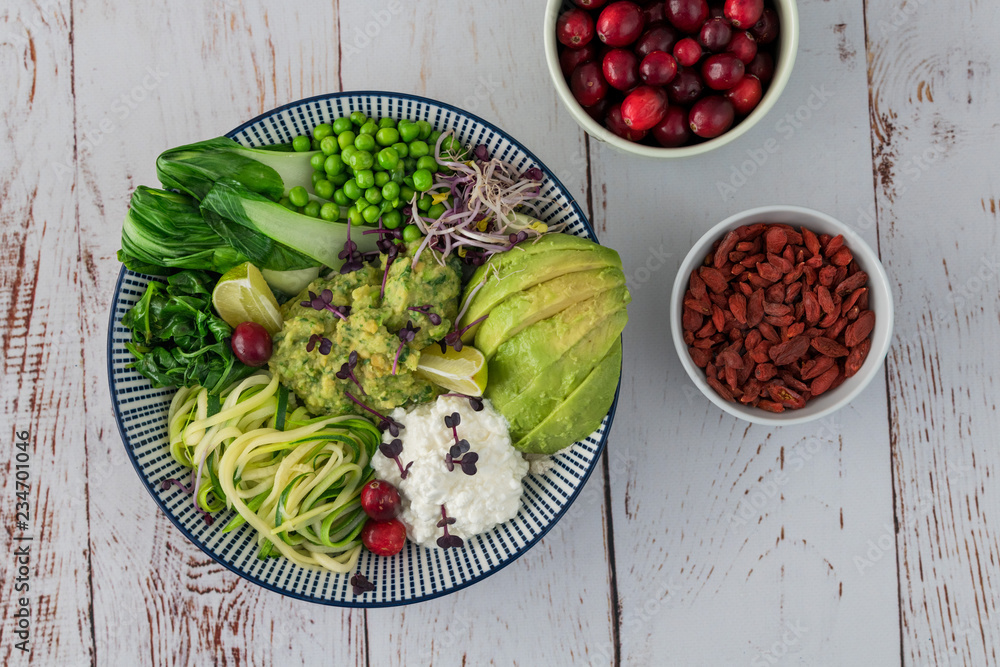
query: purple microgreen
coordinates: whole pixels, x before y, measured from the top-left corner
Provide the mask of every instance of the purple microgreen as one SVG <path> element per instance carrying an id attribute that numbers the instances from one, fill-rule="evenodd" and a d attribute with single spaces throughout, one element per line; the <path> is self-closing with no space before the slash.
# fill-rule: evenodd
<path id="1" fill-rule="evenodd" d="M 469 452 L 463 456 L 461 460 L 455 462 L 460 463 L 463 472 L 467 475 L 475 475 L 477 471 L 476 462 L 478 461 L 479 455 L 474 452 Z"/>
<path id="2" fill-rule="evenodd" d="M 363 258 L 361 254 L 358 250 L 357 244 L 351 240 L 351 228 L 353 225 L 349 223 L 347 226 L 347 239 L 344 245 L 344 249 L 338 254 L 338 258 L 346 260 L 340 270 L 340 274 L 346 274 L 363 268 Z"/>
<path id="3" fill-rule="evenodd" d="M 161 481 L 161 490 L 166 491 L 172 486 L 178 486 L 184 493 L 193 494 L 195 487 L 193 481 L 190 486 L 185 484 L 179 479 L 172 478 Z M 206 525 L 213 525 L 214 519 L 210 513 L 206 511 L 199 505 L 195 498 L 194 508 L 202 517 Z"/>
<path id="4" fill-rule="evenodd" d="M 450 447 L 445 457 L 445 464 L 448 471 L 453 471 L 457 463 L 467 475 L 474 475 L 477 471 L 475 465 L 479 458 L 478 454 L 470 451 L 470 443 L 464 439 L 459 439 L 457 428 L 461 423 L 461 416 L 457 411 L 444 417 L 445 426 L 451 429 L 456 443 Z"/>
<path id="5" fill-rule="evenodd" d="M 394 241 L 389 241 L 389 244 L 387 248 L 384 252 L 386 255 L 386 265 L 381 284 L 380 297 L 384 298 L 387 279 L 391 266 L 395 260 L 399 255 L 399 251 L 398 247 Z"/>
<path id="6" fill-rule="evenodd" d="M 332 341 L 318 334 L 312 334 L 310 337 L 306 347 L 307 352 L 312 352 L 314 348 L 318 347 L 320 354 L 327 355 L 332 351 Z"/>
<path id="7" fill-rule="evenodd" d="M 460 393 L 448 393 L 446 394 L 442 394 L 441 397 L 459 397 L 468 399 L 473 410 L 477 412 L 482 411 L 484 408 L 483 398 Z"/>
<path id="8" fill-rule="evenodd" d="M 353 575 L 350 580 L 353 589 L 353 593 L 355 596 L 370 592 L 375 590 L 375 585 L 366 578 L 362 573 L 358 572 Z"/>
<path id="9" fill-rule="evenodd" d="M 352 380 L 364 396 L 368 394 L 366 392 L 353 372 L 358 362 L 358 355 L 357 351 L 352 350 L 349 356 L 348 361 L 343 364 L 340 369 L 335 375 L 339 379 L 345 380 L 349 379 Z"/>
<path id="10" fill-rule="evenodd" d="M 522 174 L 522 178 L 533 181 L 541 181 L 543 177 L 543 174 L 540 168 L 536 167 L 532 167 L 527 170 Z"/>
<path id="11" fill-rule="evenodd" d="M 345 391 L 345 395 L 352 401 L 368 412 L 377 416 L 380 420 L 378 426 L 379 430 L 384 431 L 388 430 L 393 437 L 398 436 L 401 429 L 405 428 L 404 425 L 376 411 L 365 404 L 356 397 L 352 395 L 349 391 Z"/>
<path id="12" fill-rule="evenodd" d="M 515 233 L 509 234 L 508 238 L 509 244 L 505 247 L 504 251 L 510 250 L 516 246 L 519 243 L 527 239 L 527 232 L 522 230 Z"/>
<path id="13" fill-rule="evenodd" d="M 437 523 L 437 526 L 443 528 L 444 536 L 437 538 L 437 545 L 443 549 L 452 548 L 458 548 L 464 545 L 462 538 L 456 535 L 450 535 L 448 527 L 456 522 L 456 518 L 448 517 L 446 511 L 446 506 L 442 503 L 441 510 L 442 520 Z"/>
<path id="14" fill-rule="evenodd" d="M 406 479 L 409 469 L 413 462 L 412 461 L 404 467 L 401 462 L 400 458 L 403 448 L 402 442 L 399 438 L 395 438 L 391 442 L 379 444 L 379 450 L 385 457 L 395 461 L 400 471 L 401 479 Z"/>
<path id="15" fill-rule="evenodd" d="M 408 308 L 407 310 L 418 312 L 426 316 L 432 325 L 441 325 L 442 319 L 438 314 L 431 311 L 433 304 L 425 304 L 420 306 L 413 306 Z"/>
<path id="16" fill-rule="evenodd" d="M 490 160 L 487 147 L 481 144 L 476 146 L 473 152 L 476 158 L 484 162 Z"/>
<path id="17" fill-rule="evenodd" d="M 489 314 L 487 314 L 469 324 L 461 329 L 456 329 L 448 333 L 443 340 L 441 346 L 442 352 L 444 352 L 446 347 L 450 346 L 457 352 L 461 351 L 463 344 L 461 338 L 468 330 L 486 320 Z"/>
<path id="18" fill-rule="evenodd" d="M 336 306 L 332 305 L 332 291 L 328 289 L 324 289 L 319 296 L 311 291 L 308 292 L 310 299 L 299 302 L 304 307 L 309 307 L 317 311 L 329 310 L 342 319 L 346 321 L 351 309 L 350 306 Z"/>
<path id="19" fill-rule="evenodd" d="M 398 362 L 401 354 L 406 344 L 414 341 L 416 333 L 420 331 L 421 327 L 414 327 L 412 321 L 408 320 L 407 325 L 402 328 L 397 334 L 400 340 L 400 343 L 395 356 L 392 371 L 393 376 L 397 374 Z"/>

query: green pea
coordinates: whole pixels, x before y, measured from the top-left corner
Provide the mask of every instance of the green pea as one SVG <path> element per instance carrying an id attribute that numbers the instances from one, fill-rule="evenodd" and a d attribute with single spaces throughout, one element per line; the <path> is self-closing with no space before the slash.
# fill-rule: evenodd
<path id="1" fill-rule="evenodd" d="M 382 199 L 381 203 L 379 204 L 380 212 L 383 215 L 389 211 L 394 210 L 395 206 L 394 207 L 395 202 L 386 199 Z"/>
<path id="2" fill-rule="evenodd" d="M 343 185 L 343 191 L 346 197 L 351 200 L 356 200 L 360 198 L 362 194 L 362 190 L 355 179 L 351 179 Z"/>
<path id="3" fill-rule="evenodd" d="M 401 164 L 397 164 L 397 165 L 391 172 L 391 181 L 401 185 L 403 183 L 405 176 L 405 170 Z"/>
<path id="4" fill-rule="evenodd" d="M 356 134 L 351 130 L 348 130 L 338 135 L 338 143 L 341 149 L 345 149 L 349 146 L 353 146 L 356 138 Z"/>
<path id="5" fill-rule="evenodd" d="M 406 185 L 402 185 L 400 189 L 400 198 L 404 201 L 408 202 L 412 201 L 415 192 L 412 187 Z"/>
<path id="6" fill-rule="evenodd" d="M 312 172 L 311 179 L 313 186 L 320 180 L 324 178 L 325 174 L 321 171 Z"/>
<path id="7" fill-rule="evenodd" d="M 309 201 L 303 208 L 303 213 L 311 217 L 319 217 L 320 210 L 320 206 L 319 202 L 315 201 Z"/>
<path id="8" fill-rule="evenodd" d="M 427 211 L 427 216 L 435 220 L 441 217 L 446 209 L 443 203 L 438 203 L 432 205 Z"/>
<path id="9" fill-rule="evenodd" d="M 374 174 L 374 185 L 380 188 L 390 182 L 390 173 L 386 171 L 379 171 Z"/>
<path id="10" fill-rule="evenodd" d="M 412 172 L 416 170 L 416 157 L 408 157 L 403 160 L 403 165 L 406 172 L 412 174 Z"/>
<path id="11" fill-rule="evenodd" d="M 305 152 L 310 150 L 311 144 L 310 138 L 303 135 L 301 135 L 294 138 L 292 142 L 293 150 L 296 152 Z"/>
<path id="12" fill-rule="evenodd" d="M 325 157 L 339 153 L 340 149 L 337 138 L 329 134 L 320 141 L 320 149 Z"/>
<path id="13" fill-rule="evenodd" d="M 419 138 L 420 130 L 419 126 L 411 121 L 400 121 L 397 127 L 401 138 L 403 142 L 409 143 Z"/>
<path id="14" fill-rule="evenodd" d="M 314 151 L 318 151 L 320 147 L 319 141 L 315 139 L 310 139 L 310 150 Z"/>
<path id="15" fill-rule="evenodd" d="M 326 156 L 320 153 L 316 153 L 310 157 L 310 164 L 314 170 L 323 170 L 323 164 L 326 158 Z"/>
<path id="16" fill-rule="evenodd" d="M 442 133 L 441 131 L 435 131 L 431 133 L 427 143 L 436 145 L 436 144 Z"/>
<path id="17" fill-rule="evenodd" d="M 333 195 L 333 202 L 340 206 L 346 207 L 346 206 L 350 205 L 351 201 L 345 193 L 343 188 L 338 188 Z"/>
<path id="18" fill-rule="evenodd" d="M 427 155 L 417 159 L 417 169 L 425 169 L 432 173 L 436 173 L 438 170 L 438 164 L 434 157 Z"/>
<path id="19" fill-rule="evenodd" d="M 373 120 L 369 120 L 360 127 L 359 134 L 374 136 L 378 132 L 379 128 L 378 124 Z"/>
<path id="20" fill-rule="evenodd" d="M 355 155 L 359 151 L 352 144 L 347 147 L 343 149 L 340 155 L 342 159 L 345 163 L 349 163 L 351 156 Z"/>
<path id="21" fill-rule="evenodd" d="M 419 120 L 416 124 L 418 128 L 419 132 L 419 138 L 426 141 L 430 136 L 433 130 L 433 129 L 429 122 L 425 120 Z"/>
<path id="22" fill-rule="evenodd" d="M 321 179 L 315 183 L 314 190 L 317 196 L 324 199 L 330 199 L 332 196 L 335 189 L 333 185 L 329 180 Z"/>
<path id="23" fill-rule="evenodd" d="M 428 169 L 418 169 L 413 173 L 414 189 L 421 192 L 425 192 L 431 188 L 433 184 L 433 175 Z"/>
<path id="24" fill-rule="evenodd" d="M 378 124 L 380 128 L 395 128 L 397 123 L 395 119 L 390 118 L 386 117 L 379 120 Z"/>
<path id="25" fill-rule="evenodd" d="M 422 238 L 422 234 L 417 226 L 413 224 L 405 226 L 402 233 L 404 242 L 411 243 Z"/>
<path id="26" fill-rule="evenodd" d="M 335 120 L 332 127 L 334 133 L 338 135 L 349 130 L 351 130 L 352 126 L 350 119 L 346 117 L 342 117 Z"/>
<path id="27" fill-rule="evenodd" d="M 407 144 L 402 142 L 397 142 L 391 146 L 396 152 L 399 158 L 405 158 L 409 156 L 409 148 Z"/>
<path id="28" fill-rule="evenodd" d="M 313 128 L 313 137 L 317 140 L 322 141 L 326 137 L 332 135 L 333 129 L 331 125 L 326 123 L 322 123 Z"/>
<path id="29" fill-rule="evenodd" d="M 374 186 L 374 174 L 369 168 L 355 172 L 355 181 L 360 189 L 365 190 Z"/>
<path id="30" fill-rule="evenodd" d="M 294 210 L 297 208 L 292 205 L 288 197 L 281 197 L 278 203 L 282 206 L 290 210 Z"/>
<path id="31" fill-rule="evenodd" d="M 301 186 L 295 186 L 289 191 L 288 198 L 290 200 L 291 204 L 297 207 L 305 206 L 309 199 L 308 194 L 305 188 Z"/>
<path id="32" fill-rule="evenodd" d="M 345 171 L 332 177 L 328 176 L 328 180 L 329 180 L 333 183 L 335 187 L 342 187 L 352 177 Z"/>
<path id="33" fill-rule="evenodd" d="M 356 138 L 354 144 L 359 151 L 371 152 L 375 150 L 376 144 L 375 138 L 370 134 L 359 134 Z"/>
<path id="34" fill-rule="evenodd" d="M 402 214 L 397 210 L 391 210 L 383 213 L 382 218 L 383 225 L 388 229 L 394 229 L 398 228 L 402 221 Z"/>
<path id="35" fill-rule="evenodd" d="M 365 192 L 365 198 L 369 203 L 374 204 L 378 204 L 382 201 L 382 197 L 381 190 L 375 186 L 368 188 Z"/>
<path id="36" fill-rule="evenodd" d="M 339 155 L 331 155 L 326 157 L 323 164 L 323 170 L 330 176 L 335 176 L 342 173 L 346 167 L 343 158 Z"/>
<path id="37" fill-rule="evenodd" d="M 380 167 L 387 170 L 391 170 L 395 168 L 399 161 L 399 154 L 394 148 L 388 147 L 379 151 L 377 155 L 377 160 Z"/>
<path id="38" fill-rule="evenodd" d="M 415 140 L 409 144 L 410 153 L 410 157 L 415 158 L 419 158 L 429 154 L 429 147 L 427 143 L 421 140 Z"/>
<path id="39" fill-rule="evenodd" d="M 432 204 L 432 198 L 428 195 L 422 195 L 417 201 L 417 205 L 419 210 L 424 211 L 428 210 Z"/>
<path id="40" fill-rule="evenodd" d="M 364 113 L 360 111 L 355 111 L 350 114 L 350 120 L 353 125 L 360 126 L 364 124 L 368 119 Z"/>
<path id="41" fill-rule="evenodd" d="M 322 205 L 319 212 L 319 217 L 324 220 L 329 221 L 335 221 L 339 219 L 340 214 L 340 210 L 338 205 L 332 202 L 327 202 Z"/>
<path id="42" fill-rule="evenodd" d="M 398 198 L 400 194 L 400 186 L 396 183 L 390 181 L 390 182 L 383 184 L 381 191 L 383 197 L 388 200 L 394 200 Z"/>
<path id="43" fill-rule="evenodd" d="M 399 132 L 394 128 L 389 127 L 387 128 L 383 128 L 378 131 L 376 135 L 376 140 L 380 146 L 390 146 L 399 141 Z"/>
<path id="44" fill-rule="evenodd" d="M 441 148 L 442 153 L 449 153 L 457 157 L 461 156 L 464 152 L 464 146 L 453 135 L 443 140 Z"/>
<path id="45" fill-rule="evenodd" d="M 359 226 L 364 224 L 364 219 L 362 213 L 356 207 L 356 205 L 351 206 L 348 212 L 348 218 L 351 224 L 355 226 Z"/>
<path id="46" fill-rule="evenodd" d="M 374 158 L 371 152 L 365 151 L 359 151 L 354 156 L 353 163 L 349 162 L 350 166 L 356 171 L 363 170 L 367 170 L 371 169 L 374 163 Z"/>
<path id="47" fill-rule="evenodd" d="M 381 214 L 378 206 L 373 205 L 369 205 L 362 211 L 362 215 L 364 220 L 369 223 L 373 223 L 377 221 Z"/>

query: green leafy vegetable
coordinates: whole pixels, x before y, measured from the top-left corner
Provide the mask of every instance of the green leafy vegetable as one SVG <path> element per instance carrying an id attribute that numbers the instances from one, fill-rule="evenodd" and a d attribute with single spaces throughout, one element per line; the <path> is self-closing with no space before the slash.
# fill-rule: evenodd
<path id="1" fill-rule="evenodd" d="M 234 382 L 252 374 L 256 370 L 236 360 L 229 343 L 231 328 L 211 311 L 211 290 L 214 280 L 207 272 L 188 270 L 174 274 L 166 282 L 150 281 L 143 296 L 123 317 L 122 324 L 132 331 L 132 340 L 125 345 L 136 359 L 130 366 L 152 381 L 155 387 L 202 385 L 215 394 Z"/>

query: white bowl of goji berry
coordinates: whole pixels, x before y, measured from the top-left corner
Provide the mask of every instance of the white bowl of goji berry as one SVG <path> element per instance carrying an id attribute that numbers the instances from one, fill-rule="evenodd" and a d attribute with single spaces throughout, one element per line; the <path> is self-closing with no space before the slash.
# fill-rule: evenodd
<path id="1" fill-rule="evenodd" d="M 713 403 L 732 415 L 754 423 L 776 425 L 804 423 L 834 412 L 854 399 L 877 374 L 888 350 L 893 327 L 893 305 L 887 277 L 878 257 L 853 229 L 828 215 L 811 209 L 791 206 L 769 206 L 741 212 L 717 224 L 698 241 L 682 263 L 672 291 L 671 328 L 678 355 L 691 380 Z"/>

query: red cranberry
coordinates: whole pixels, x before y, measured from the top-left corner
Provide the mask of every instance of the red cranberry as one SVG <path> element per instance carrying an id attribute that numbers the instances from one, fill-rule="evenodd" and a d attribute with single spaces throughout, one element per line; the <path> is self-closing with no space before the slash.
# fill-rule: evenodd
<path id="1" fill-rule="evenodd" d="M 666 11 L 667 19 L 676 27 L 683 32 L 692 33 L 697 32 L 708 17 L 709 12 L 707 0 L 666 0 Z"/>
<path id="2" fill-rule="evenodd" d="M 255 367 L 260 367 L 267 363 L 272 353 L 272 341 L 269 333 L 263 326 L 255 322 L 248 321 L 239 324 L 233 331 L 231 342 L 231 347 L 237 359 L 248 366 Z"/>
<path id="3" fill-rule="evenodd" d="M 643 14 L 647 26 L 655 22 L 666 20 L 665 3 L 661 0 L 656 0 L 643 8 Z"/>
<path id="4" fill-rule="evenodd" d="M 583 107 L 584 111 L 599 124 L 603 122 L 604 118 L 611 103 L 609 99 L 606 97 L 590 107 Z"/>
<path id="5" fill-rule="evenodd" d="M 704 89 L 704 84 L 700 77 L 693 69 L 689 69 L 681 68 L 677 75 L 666 87 L 669 100 L 672 104 L 687 106 L 702 96 Z"/>
<path id="6" fill-rule="evenodd" d="M 688 123 L 688 114 L 683 108 L 675 106 L 668 107 L 662 120 L 650 131 L 655 140 L 663 147 L 677 147 L 685 145 L 691 138 L 691 133 Z"/>
<path id="7" fill-rule="evenodd" d="M 625 91 L 635 87 L 639 80 L 639 61 L 635 53 L 626 49 L 612 49 L 604 56 L 602 67 L 604 77 L 608 84 L 615 89 Z"/>
<path id="8" fill-rule="evenodd" d="M 753 36 L 747 31 L 735 31 L 731 39 L 726 48 L 727 52 L 732 53 L 746 65 L 750 65 L 757 53 L 757 43 Z"/>
<path id="9" fill-rule="evenodd" d="M 701 71 L 706 85 L 715 90 L 726 90 L 734 86 L 745 74 L 745 65 L 733 54 L 726 53 L 709 56 L 702 65 Z"/>
<path id="10" fill-rule="evenodd" d="M 377 555 L 384 556 L 391 556 L 400 552 L 405 544 L 406 536 L 405 526 L 397 519 L 392 519 L 388 521 L 377 521 L 369 519 L 365 524 L 361 532 L 361 541 L 367 549 Z"/>
<path id="11" fill-rule="evenodd" d="M 664 23 L 650 26 L 640 37 L 634 46 L 634 50 L 641 59 L 653 51 L 663 51 L 669 53 L 679 38 L 679 34 L 671 25 Z"/>
<path id="12" fill-rule="evenodd" d="M 641 131 L 649 130 L 661 121 L 667 107 L 667 96 L 662 89 L 649 86 L 639 86 L 625 97 L 621 106 L 621 112 L 624 123 L 634 129 Z"/>
<path id="13" fill-rule="evenodd" d="M 722 134 L 731 127 L 734 119 L 734 107 L 730 101 L 719 95 L 712 95 L 699 100 L 692 106 L 689 117 L 690 128 L 697 135 L 703 138 L 713 138 Z"/>
<path id="14" fill-rule="evenodd" d="M 725 96 L 733 105 L 736 112 L 742 115 L 748 114 L 760 103 L 762 96 L 762 85 L 757 77 L 750 75 L 746 75 L 734 86 L 725 92 Z"/>
<path id="15" fill-rule="evenodd" d="M 582 63 L 594 60 L 597 56 L 598 52 L 596 42 L 592 42 L 580 48 L 576 49 L 565 48 L 561 50 L 559 57 L 560 62 L 560 66 L 565 78 L 569 79 L 573 71 Z"/>
<path id="16" fill-rule="evenodd" d="M 639 72 L 642 79 L 646 84 L 653 86 L 662 86 L 667 84 L 676 76 L 678 68 L 677 62 L 673 56 L 662 51 L 653 51 L 643 59 L 639 67 Z"/>
<path id="17" fill-rule="evenodd" d="M 722 5 L 718 5 L 712 4 L 709 9 L 709 19 L 714 18 L 725 18 L 724 9 Z"/>
<path id="18" fill-rule="evenodd" d="M 702 55 L 702 49 L 698 42 L 691 38 L 684 38 L 677 42 L 673 50 L 673 54 L 681 66 L 686 67 L 690 67 L 696 64 L 700 59 Z"/>
<path id="19" fill-rule="evenodd" d="M 749 30 L 757 40 L 759 44 L 767 44 L 773 41 L 777 38 L 779 31 L 779 20 L 777 15 L 774 10 L 769 8 L 764 10 L 760 18 Z"/>
<path id="20" fill-rule="evenodd" d="M 759 21 L 764 10 L 764 5 L 763 0 L 726 0 L 724 7 L 725 16 L 729 19 L 734 27 L 747 29 Z"/>
<path id="21" fill-rule="evenodd" d="M 597 22 L 597 34 L 601 41 L 613 47 L 621 47 L 632 43 L 640 37 L 644 24 L 643 14 L 639 6 L 627 0 L 619 0 L 607 6 L 602 10 Z"/>
<path id="22" fill-rule="evenodd" d="M 601 8 L 608 0 L 574 0 L 575 4 L 584 9 L 591 10 L 595 10 Z"/>
<path id="23" fill-rule="evenodd" d="M 360 495 L 361 508 L 371 518 L 377 521 L 387 521 L 396 517 L 400 508 L 400 496 L 396 488 L 390 482 L 375 479 L 365 484 Z"/>
<path id="24" fill-rule="evenodd" d="M 759 51 L 753 60 L 746 68 L 746 73 L 756 76 L 764 85 L 770 82 L 773 77 L 774 71 L 774 64 L 772 56 L 768 52 Z"/>
<path id="25" fill-rule="evenodd" d="M 622 116 L 620 104 L 613 104 L 608 110 L 605 119 L 605 127 L 616 135 L 633 142 L 641 142 L 648 132 L 634 129 L 625 123 Z"/>
<path id="26" fill-rule="evenodd" d="M 699 34 L 698 41 L 704 48 L 711 52 L 715 53 L 723 51 L 729 43 L 732 37 L 732 29 L 727 20 L 720 18 L 712 18 L 705 22 L 702 27 Z"/>
<path id="27" fill-rule="evenodd" d="M 586 11 L 574 7 L 560 15 L 557 21 L 556 33 L 558 41 L 569 48 L 576 49 L 585 46 L 594 38 L 594 21 Z"/>
<path id="28" fill-rule="evenodd" d="M 602 75 L 601 68 L 596 62 L 586 62 L 576 68 L 570 78 L 570 87 L 574 96 L 581 105 L 587 107 L 594 105 L 604 98 L 608 91 L 608 85 Z"/>

